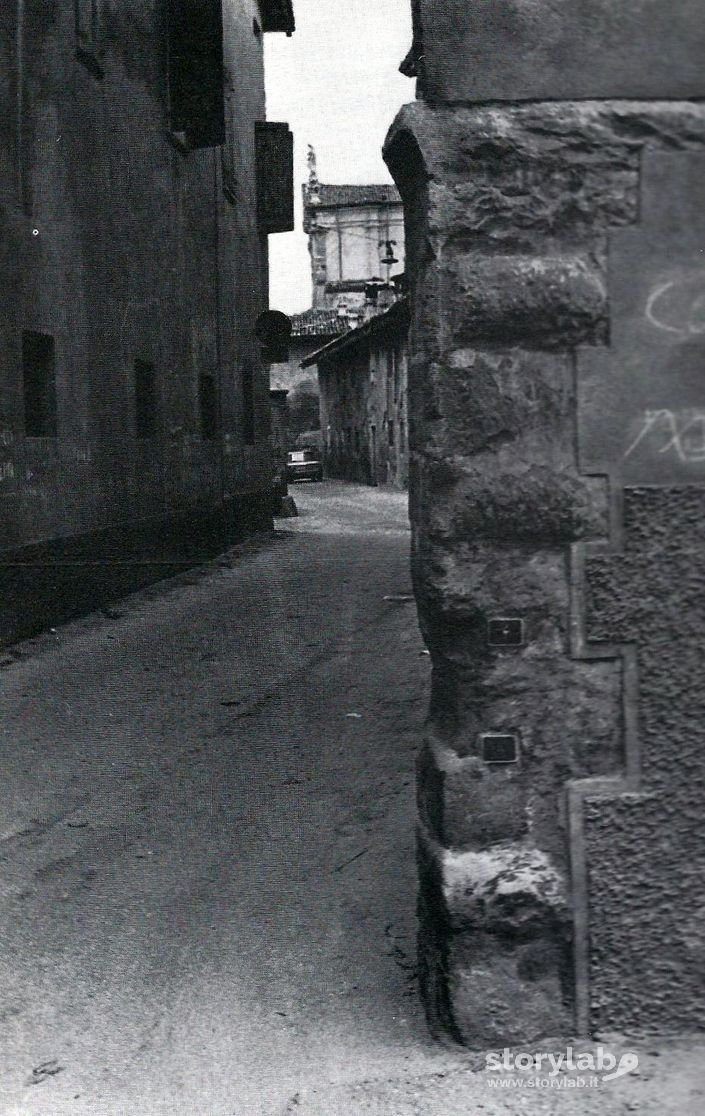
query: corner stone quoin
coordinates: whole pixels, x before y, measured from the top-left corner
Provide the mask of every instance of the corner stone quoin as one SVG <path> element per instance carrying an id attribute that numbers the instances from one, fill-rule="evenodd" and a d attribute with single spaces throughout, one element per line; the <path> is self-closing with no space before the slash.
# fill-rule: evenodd
<path id="1" fill-rule="evenodd" d="M 472 1046 L 531 1041 L 541 1036 L 633 1027 L 697 1029 L 705 1024 L 694 984 L 705 945 L 692 874 L 705 868 L 705 853 L 684 820 L 701 816 L 702 761 L 695 740 L 705 712 L 700 706 L 694 631 L 705 622 L 696 522 L 705 522 L 705 402 L 701 386 L 705 348 L 693 323 L 702 293 L 692 255 L 704 239 L 705 104 L 681 99 L 525 101 L 501 104 L 414 103 L 401 110 L 386 139 L 385 156 L 404 200 L 412 310 L 410 385 L 413 571 L 422 628 L 434 665 L 430 714 L 419 766 L 420 973 L 431 1030 Z M 649 404 L 657 356 L 674 380 L 676 398 Z M 688 779 L 682 779 L 664 742 L 674 717 Z M 678 601 L 665 617 L 675 651 L 658 664 L 664 644 L 662 602 Z M 500 620 L 520 637 L 503 643 L 492 638 Z M 672 852 L 654 855 L 666 825 Z M 649 303 L 656 326 L 642 312 L 660 282 L 661 294 Z M 685 944 L 678 925 L 681 912 L 691 929 Z M 636 441 L 626 469 L 622 455 Z"/>

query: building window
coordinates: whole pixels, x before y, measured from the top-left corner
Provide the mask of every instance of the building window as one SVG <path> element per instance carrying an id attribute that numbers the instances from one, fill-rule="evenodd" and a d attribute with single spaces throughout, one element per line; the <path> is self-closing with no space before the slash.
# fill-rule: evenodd
<path id="1" fill-rule="evenodd" d="M 394 422 L 391 418 L 388 422 L 388 444 L 393 447 L 394 444 Z"/>
<path id="2" fill-rule="evenodd" d="M 157 430 L 157 401 L 155 368 L 152 363 L 141 360 L 136 360 L 134 366 L 135 431 L 137 439 L 147 439 L 155 437 Z"/>
<path id="3" fill-rule="evenodd" d="M 213 375 L 203 372 L 199 377 L 199 404 L 201 437 L 205 440 L 211 440 L 217 436 L 219 427 L 218 418 L 218 406 L 216 381 Z"/>
<path id="4" fill-rule="evenodd" d="M 245 445 L 255 445 L 255 410 L 254 387 L 254 379 L 252 369 L 247 368 L 242 370 L 242 392 L 243 414 L 243 439 Z"/>
<path id="5" fill-rule="evenodd" d="M 361 442 L 361 438 L 359 429 L 356 429 L 354 433 L 354 438 L 355 450 L 356 454 L 360 454 Z"/>
<path id="6" fill-rule="evenodd" d="M 104 53 L 102 42 L 102 0 L 74 0 L 76 43 L 77 56 L 96 77 L 103 77 L 102 61 Z"/>
<path id="7" fill-rule="evenodd" d="M 188 149 L 218 146 L 225 142 L 222 0 L 168 0 L 168 71 L 169 127 L 178 144 Z"/>
<path id="8" fill-rule="evenodd" d="M 39 332 L 25 331 L 22 336 L 22 356 L 25 436 L 51 438 L 56 437 L 56 396 L 55 373 L 55 349 L 53 337 Z"/>

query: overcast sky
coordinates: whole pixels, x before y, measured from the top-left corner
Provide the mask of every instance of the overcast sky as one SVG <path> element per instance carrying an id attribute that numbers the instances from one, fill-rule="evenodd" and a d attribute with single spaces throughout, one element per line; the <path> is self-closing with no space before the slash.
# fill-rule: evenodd
<path id="1" fill-rule="evenodd" d="M 265 36 L 265 55 L 268 120 L 288 122 L 294 134 L 295 162 L 296 232 L 270 236 L 270 306 L 291 314 L 311 305 L 311 279 L 307 240 L 302 230 L 301 185 L 307 178 L 306 148 L 310 142 L 316 150 L 319 180 L 331 183 L 375 183 L 392 181 L 379 151 L 387 131 L 399 107 L 415 98 L 415 81 L 400 75 L 397 68 L 411 44 L 410 0 L 293 0 L 297 29 L 291 38 L 275 32 Z"/>

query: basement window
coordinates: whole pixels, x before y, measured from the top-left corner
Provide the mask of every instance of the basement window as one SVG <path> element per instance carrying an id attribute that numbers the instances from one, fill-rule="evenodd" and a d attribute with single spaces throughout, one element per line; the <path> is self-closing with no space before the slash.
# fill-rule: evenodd
<path id="1" fill-rule="evenodd" d="M 176 143 L 184 150 L 222 145 L 225 141 L 222 0 L 168 0 L 168 68 L 169 128 Z"/>
<path id="2" fill-rule="evenodd" d="M 74 0 L 76 43 L 76 51 L 78 59 L 97 77 L 102 77 L 104 72 L 102 62 L 104 56 L 103 41 L 103 23 L 102 0 Z"/>
<path id="3" fill-rule="evenodd" d="M 155 438 L 157 431 L 157 401 L 155 368 L 152 363 L 141 360 L 136 360 L 134 366 L 135 433 L 138 439 L 146 439 Z"/>
<path id="4" fill-rule="evenodd" d="M 199 404 L 201 437 L 205 440 L 211 440 L 216 438 L 219 430 L 217 388 L 214 375 L 203 373 L 199 375 Z"/>
<path id="5" fill-rule="evenodd" d="M 55 438 L 57 426 L 56 419 L 55 348 L 53 337 L 39 332 L 24 331 L 22 337 L 22 359 L 23 379 L 24 423 L 25 437 Z"/>

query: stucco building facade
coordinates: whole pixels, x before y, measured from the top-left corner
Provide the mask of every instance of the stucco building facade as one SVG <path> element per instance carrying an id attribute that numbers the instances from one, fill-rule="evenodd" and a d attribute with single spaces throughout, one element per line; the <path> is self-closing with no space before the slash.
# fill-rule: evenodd
<path id="1" fill-rule="evenodd" d="M 406 301 L 398 301 L 382 313 L 373 316 L 364 324 L 335 339 L 303 361 L 304 369 L 313 363 L 317 367 L 320 398 L 320 415 L 325 471 L 328 476 L 373 485 L 390 485 L 405 489 L 408 479 L 408 418 L 407 403 L 409 314 Z"/>
<path id="2" fill-rule="evenodd" d="M 404 271 L 404 225 L 401 198 L 392 184 L 355 185 L 319 183 L 313 161 L 309 181 L 303 186 L 304 230 L 308 235 L 312 278 L 312 308 L 335 308 L 347 315 L 351 327 L 360 323 L 365 303 L 365 289 L 372 279 L 388 282 L 393 275 Z"/>
<path id="3" fill-rule="evenodd" d="M 420 966 L 423 992 L 433 1030 L 479 1046 L 531 1041 L 546 1035 L 624 1031 L 690 1031 L 705 1028 L 702 974 L 705 954 L 702 725 L 703 527 L 705 516 L 702 389 L 705 214 L 705 27 L 697 0 L 664 5 L 593 0 L 575 6 L 554 0 L 413 0 L 414 43 L 402 69 L 417 78 L 418 101 L 402 109 L 387 138 L 386 157 L 404 201 L 412 325 L 409 374 L 410 478 L 414 582 L 422 628 L 434 662 L 431 707 L 419 768 Z"/>
<path id="4" fill-rule="evenodd" d="M 271 365 L 271 388 L 286 388 L 289 393 L 287 400 L 292 446 L 297 436 L 321 429 L 318 411 L 319 385 L 316 363 L 306 358 L 336 338 L 360 326 L 374 315 L 383 312 L 399 295 L 392 278 L 403 271 L 404 249 L 403 210 L 399 194 L 393 184 L 365 185 L 324 184 L 318 180 L 314 151 L 309 149 L 309 181 L 302 187 L 304 203 L 304 230 L 308 235 L 312 274 L 312 307 L 293 316 L 288 362 Z"/>
<path id="5" fill-rule="evenodd" d="M 263 34 L 294 29 L 290 0 L 203 1 L 77 0 L 75 5 L 18 4 L 0 3 L 0 63 L 5 80 L 0 90 L 0 250 L 2 257 L 0 428 L 0 523 L 5 590 L 0 639 L 31 629 L 49 612 L 55 620 L 106 592 L 113 594 L 269 522 L 268 381 L 252 329 L 267 302 L 267 234 L 292 227 L 291 137 L 286 126 L 264 122 Z"/>

